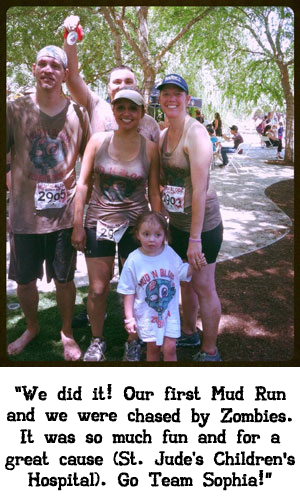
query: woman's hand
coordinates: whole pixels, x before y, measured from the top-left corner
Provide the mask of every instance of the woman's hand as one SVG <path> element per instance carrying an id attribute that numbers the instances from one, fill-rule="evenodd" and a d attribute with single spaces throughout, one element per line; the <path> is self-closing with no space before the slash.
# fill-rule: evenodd
<path id="1" fill-rule="evenodd" d="M 84 252 L 86 243 L 86 234 L 84 228 L 82 227 L 84 226 L 74 225 L 72 234 L 71 238 L 72 246 L 77 250 Z"/>
<path id="2" fill-rule="evenodd" d="M 201 242 L 191 242 L 190 240 L 187 252 L 188 261 L 191 266 L 196 270 L 200 271 L 201 267 L 208 264 L 207 263 L 205 257 L 202 251 L 202 247 Z"/>

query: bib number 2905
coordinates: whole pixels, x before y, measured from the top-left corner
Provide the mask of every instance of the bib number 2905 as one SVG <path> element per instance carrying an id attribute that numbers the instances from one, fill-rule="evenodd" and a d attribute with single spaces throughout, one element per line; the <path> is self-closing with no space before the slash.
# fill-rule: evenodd
<path id="1" fill-rule="evenodd" d="M 36 185 L 35 196 L 35 205 L 36 209 L 41 210 L 57 208 L 63 208 L 66 204 L 67 195 L 65 186 L 63 182 L 59 182 L 57 183 L 39 183 Z"/>

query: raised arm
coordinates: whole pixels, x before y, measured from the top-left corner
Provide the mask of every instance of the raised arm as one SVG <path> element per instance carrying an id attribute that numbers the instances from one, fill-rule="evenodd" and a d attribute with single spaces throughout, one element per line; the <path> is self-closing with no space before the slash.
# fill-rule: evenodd
<path id="1" fill-rule="evenodd" d="M 68 59 L 68 65 L 69 71 L 66 82 L 69 91 L 71 95 L 73 100 L 85 107 L 87 107 L 89 89 L 87 85 L 79 74 L 77 53 L 76 44 L 70 45 L 68 44 L 66 39 L 64 39 L 64 49 L 67 55 Z M 64 27 L 68 32 L 75 31 L 80 21 L 79 16 L 68 16 L 64 22 Z"/>

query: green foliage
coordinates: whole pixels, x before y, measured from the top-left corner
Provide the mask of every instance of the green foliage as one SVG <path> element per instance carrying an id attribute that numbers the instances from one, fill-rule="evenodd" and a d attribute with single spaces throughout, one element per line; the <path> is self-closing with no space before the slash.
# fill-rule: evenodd
<path id="1" fill-rule="evenodd" d="M 169 7 L 148 7 L 148 52 L 149 64 L 158 69 L 157 79 L 172 70 L 182 74 L 189 83 L 192 95 L 204 97 L 206 109 L 214 108 L 215 100 L 224 106 L 240 111 L 249 110 L 256 106 L 262 106 L 262 102 L 276 103 L 279 108 L 285 107 L 285 101 L 278 61 L 285 63 L 293 59 L 294 43 L 293 11 L 287 7 L 234 7 L 173 6 Z M 116 63 L 114 49 L 114 38 L 103 13 L 102 7 L 44 7 L 27 6 L 10 8 L 7 12 L 7 75 L 15 88 L 32 86 L 31 68 L 37 51 L 45 45 L 51 43 L 62 46 L 63 40 L 63 21 L 66 16 L 72 14 L 79 15 L 84 29 L 84 38 L 82 43 L 78 45 L 78 56 L 81 72 L 87 83 L 96 88 L 100 81 L 102 87 L 106 85 L 107 74 Z M 113 7 L 111 12 L 116 18 L 123 14 L 129 36 L 139 47 L 137 7 Z M 143 72 L 137 56 L 121 31 L 119 25 L 115 22 L 115 27 L 121 36 L 121 58 L 123 64 L 127 64 L 135 69 L 141 87 L 143 82 Z M 208 14 L 190 28 L 165 54 L 161 60 L 157 60 L 159 54 L 176 35 L 189 23 L 204 13 Z M 291 90 L 293 81 L 293 63 L 288 67 Z M 266 33 L 267 28 L 269 32 L 269 40 Z"/>

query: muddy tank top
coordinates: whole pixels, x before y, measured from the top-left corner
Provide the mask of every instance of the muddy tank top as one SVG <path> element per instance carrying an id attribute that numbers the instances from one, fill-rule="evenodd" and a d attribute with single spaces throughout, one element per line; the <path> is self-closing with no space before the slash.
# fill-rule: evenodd
<path id="1" fill-rule="evenodd" d="M 161 156 L 161 167 L 164 185 L 170 187 L 169 192 L 166 193 L 166 197 L 172 201 L 172 196 L 175 202 L 175 206 L 169 205 L 172 211 L 168 211 L 171 225 L 184 231 L 189 232 L 191 223 L 192 213 L 192 196 L 193 192 L 192 187 L 189 157 L 184 150 L 185 139 L 189 129 L 194 123 L 199 124 L 195 119 L 190 118 L 186 123 L 181 137 L 175 149 L 171 152 L 166 152 L 167 129 L 164 135 L 160 154 Z M 208 178 L 208 184 L 206 196 L 205 212 L 202 232 L 206 232 L 215 228 L 222 222 L 217 195 Z M 176 209 L 176 203 L 178 207 L 182 206 L 181 210 Z M 182 196 L 182 202 L 179 200 Z"/>
<path id="2" fill-rule="evenodd" d="M 119 161 L 112 158 L 109 154 L 108 150 L 110 142 L 114 133 L 110 131 L 95 156 L 94 165 L 94 184 L 86 215 L 85 223 L 86 227 L 92 228 L 96 227 L 99 219 L 109 224 L 121 225 L 124 221 L 128 221 L 129 226 L 134 225 L 138 215 L 148 210 L 148 202 L 146 198 L 145 191 L 148 179 L 150 164 L 146 154 L 146 140 L 141 136 L 140 148 L 138 154 L 133 160 L 127 161 Z"/>

